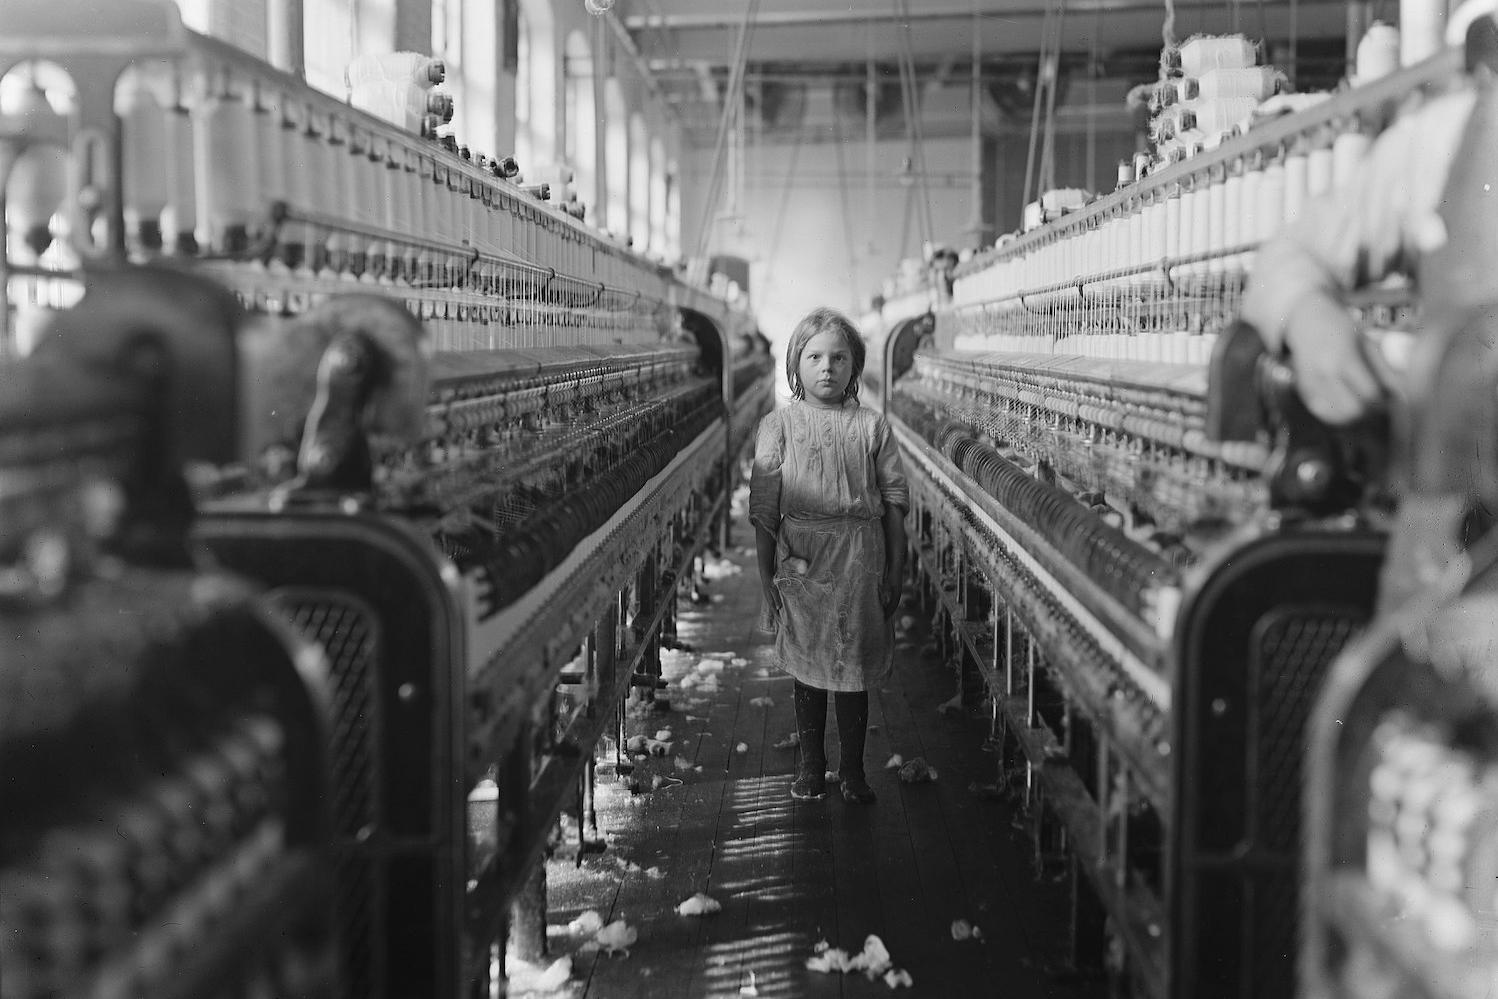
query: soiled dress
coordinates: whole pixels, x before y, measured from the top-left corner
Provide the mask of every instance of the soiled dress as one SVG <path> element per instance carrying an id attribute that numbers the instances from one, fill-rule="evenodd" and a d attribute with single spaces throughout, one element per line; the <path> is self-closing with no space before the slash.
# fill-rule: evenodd
<path id="1" fill-rule="evenodd" d="M 892 666 L 893 633 L 878 596 L 886 562 L 882 518 L 887 504 L 909 509 L 909 495 L 896 444 L 883 417 L 852 399 L 840 409 L 820 409 L 799 400 L 762 418 L 758 431 L 751 482 L 750 520 L 778 537 L 773 582 L 782 600 L 781 613 L 766 605 L 761 624 L 774 630 L 778 666 L 808 686 L 835 691 L 861 691 L 886 681 Z"/>

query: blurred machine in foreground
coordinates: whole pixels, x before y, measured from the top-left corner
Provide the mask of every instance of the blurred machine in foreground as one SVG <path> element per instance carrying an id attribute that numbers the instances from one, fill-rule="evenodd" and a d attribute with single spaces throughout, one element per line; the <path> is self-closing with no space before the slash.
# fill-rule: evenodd
<path id="1" fill-rule="evenodd" d="M 150 334 L 125 326 L 54 344 L 24 365 L 0 366 L 0 681 L 0 763 L 7 803 L 0 833 L 0 961 L 7 997 L 130 995 L 337 995 L 331 882 L 326 869 L 330 840 L 329 704 L 333 693 L 323 655 L 271 615 L 244 581 L 201 567 L 188 530 L 182 462 L 225 460 L 235 447 L 233 410 L 193 404 L 190 381 L 233 378 L 233 329 L 211 321 L 214 289 L 178 304 L 179 324 Z M 190 357 L 197 363 L 190 371 L 172 364 Z"/>

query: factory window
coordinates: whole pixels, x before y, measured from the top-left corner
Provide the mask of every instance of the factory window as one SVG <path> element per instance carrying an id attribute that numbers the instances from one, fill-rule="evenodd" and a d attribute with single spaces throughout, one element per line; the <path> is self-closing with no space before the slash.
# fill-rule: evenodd
<path id="1" fill-rule="evenodd" d="M 387 53 L 395 50 L 396 34 L 396 17 L 395 0 L 352 0 L 348 3 L 353 24 L 353 54 L 378 53 Z"/>
<path id="2" fill-rule="evenodd" d="M 446 67 L 445 90 L 453 96 L 454 112 L 451 130 L 457 141 L 475 151 L 493 155 L 498 153 L 496 91 L 498 54 L 498 26 L 495 5 L 491 3 L 465 3 L 461 0 L 432 0 L 432 54 L 442 59 Z"/>
<path id="3" fill-rule="evenodd" d="M 622 238 L 630 233 L 628 196 L 629 188 L 629 133 L 628 114 L 621 87 L 615 79 L 608 79 L 605 84 L 605 160 L 607 184 L 607 228 Z"/>
<path id="4" fill-rule="evenodd" d="M 667 164 L 665 175 L 665 225 L 666 241 L 664 252 L 668 258 L 678 258 L 682 257 L 681 231 L 680 174 L 678 166 L 674 161 Z"/>
<path id="5" fill-rule="evenodd" d="M 347 95 L 345 69 L 353 54 L 355 26 L 353 5 L 347 0 L 303 0 L 305 74 L 309 84 L 327 93 L 344 99 Z"/>
<path id="6" fill-rule="evenodd" d="M 260 58 L 265 58 L 268 53 L 267 44 L 268 10 L 265 0 L 246 0 L 236 3 L 215 3 L 208 0 L 177 0 L 185 25 L 195 31 L 217 37 Z"/>
<path id="7" fill-rule="evenodd" d="M 522 0 L 517 21 L 516 152 L 522 171 L 533 171 L 552 162 L 556 152 L 555 109 L 555 55 L 553 43 L 552 13 L 546 0 Z"/>
<path id="8" fill-rule="evenodd" d="M 629 128 L 629 147 L 630 165 L 629 188 L 630 222 L 629 231 L 634 241 L 634 249 L 644 252 L 650 244 L 650 224 L 651 168 L 649 150 L 649 136 L 643 116 L 637 112 L 631 116 Z"/>
<path id="9" fill-rule="evenodd" d="M 209 33 L 211 29 L 209 5 L 208 0 L 176 0 L 180 9 L 183 22 L 188 28 L 201 33 Z"/>
<path id="10" fill-rule="evenodd" d="M 566 160 L 573 168 L 578 199 L 592 211 L 598 206 L 597 175 L 597 117 L 595 105 L 592 51 L 586 36 L 579 30 L 568 35 L 564 55 Z"/>
<path id="11" fill-rule="evenodd" d="M 653 137 L 650 142 L 650 196 L 649 219 L 650 233 L 649 248 L 653 252 L 664 256 L 668 254 L 667 223 L 667 167 L 665 145 L 659 137 Z"/>

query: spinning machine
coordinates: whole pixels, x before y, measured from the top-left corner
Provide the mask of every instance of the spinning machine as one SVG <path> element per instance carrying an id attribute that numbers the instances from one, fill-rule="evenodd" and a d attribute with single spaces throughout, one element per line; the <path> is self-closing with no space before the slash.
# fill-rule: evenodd
<path id="1" fill-rule="evenodd" d="M 176 532 L 151 534 L 186 565 L 214 564 L 260 592 L 253 618 L 280 642 L 243 639 L 213 667 L 233 677 L 221 699 L 249 701 L 242 711 L 167 712 L 123 682 L 106 696 L 112 710 L 140 713 L 203 783 L 212 765 L 259 767 L 283 832 L 263 843 L 266 865 L 294 847 L 316 877 L 295 877 L 280 919 L 305 929 L 304 973 L 325 995 L 433 997 L 488 990 L 498 975 L 513 915 L 519 941 L 536 940 L 546 917 L 540 862 L 562 811 L 577 810 L 581 850 L 601 847 L 591 813 L 594 744 L 622 724 L 625 700 L 659 688 L 661 641 L 672 634 L 676 591 L 707 547 L 727 540 L 727 499 L 755 421 L 770 406 L 770 357 L 746 310 L 708 294 L 545 201 L 544 185 L 519 186 L 509 165 L 374 117 L 213 39 L 185 30 L 171 0 L 122 0 L 82 23 L 44 2 L 0 2 L 0 176 L 7 202 L 3 366 L 33 388 L 4 410 L 5 478 L 39 485 L 19 502 L 44 533 L 71 481 L 36 474 L 53 429 L 131 490 L 139 476 L 119 455 L 176 485 L 147 495 L 149 511 Z M 5 861 L 34 882 L 52 827 L 82 806 L 84 784 L 50 779 L 36 787 L 36 816 Z M 166 371 L 177 394 L 133 423 L 111 418 L 99 366 L 118 355 L 126 373 Z M 19 995 L 54 995 L 50 970 L 98 951 L 44 927 L 22 941 L 41 975 Z M 301 708 L 256 694 L 246 657 L 284 689 L 311 661 L 308 647 L 322 650 L 315 692 Z M 22 712 L 12 698 L 5 743 L 64 738 L 71 719 Z M 70 622 L 102 622 L 104 599 L 47 604 L 54 644 Z M 158 447 L 161 433 L 206 433 L 206 426 L 231 428 L 212 450 Z M 228 978 L 185 979 L 177 995 L 236 994 Z M 22 570 L 36 547 L 8 526 L 4 558 Z M 163 583 L 158 613 L 171 623 L 191 607 Z M 50 355 L 80 359 L 91 381 L 41 366 Z M 290 994 L 281 967 L 258 994 Z M 228 748 L 218 752 L 207 730 L 221 714 Z M 62 651 L 43 647 L 29 666 L 59 663 Z M 187 654 L 161 658 L 167 671 L 195 664 Z M 134 650 L 109 648 L 125 671 Z"/>
<path id="2" fill-rule="evenodd" d="M 1456 52 L 1442 56 L 1239 134 L 1189 158 L 1177 157 L 1080 209 L 1031 227 L 890 304 L 871 328 L 875 388 L 901 445 L 912 486 L 911 541 L 942 651 L 970 700 L 987 688 L 1002 770 L 1026 801 L 1037 862 L 1068 865 L 1076 888 L 1073 922 L 1078 961 L 1103 968 L 1123 995 L 1228 998 L 1294 995 L 1300 928 L 1307 719 L 1335 656 L 1372 615 L 1384 539 L 1387 428 L 1374 421 L 1335 433 L 1314 421 L 1300 402 L 1288 369 L 1266 355 L 1255 331 L 1233 320 L 1256 247 L 1304 202 L 1341 181 L 1402 99 L 1459 73 Z M 1384 330 L 1411 322 L 1410 289 L 1383 287 L 1351 302 L 1366 327 Z"/>

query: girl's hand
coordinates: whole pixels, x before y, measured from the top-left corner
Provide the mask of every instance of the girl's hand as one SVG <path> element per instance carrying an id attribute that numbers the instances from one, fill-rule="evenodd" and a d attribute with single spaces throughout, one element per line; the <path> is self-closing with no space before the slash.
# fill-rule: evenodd
<path id="1" fill-rule="evenodd" d="M 782 608 L 782 598 L 772 580 L 762 579 L 762 593 L 766 606 L 770 607 L 776 618 L 780 615 Z"/>
<path id="2" fill-rule="evenodd" d="M 880 583 L 878 590 L 880 600 L 886 619 L 891 620 L 898 609 L 902 593 L 900 575 L 886 572 Z"/>

